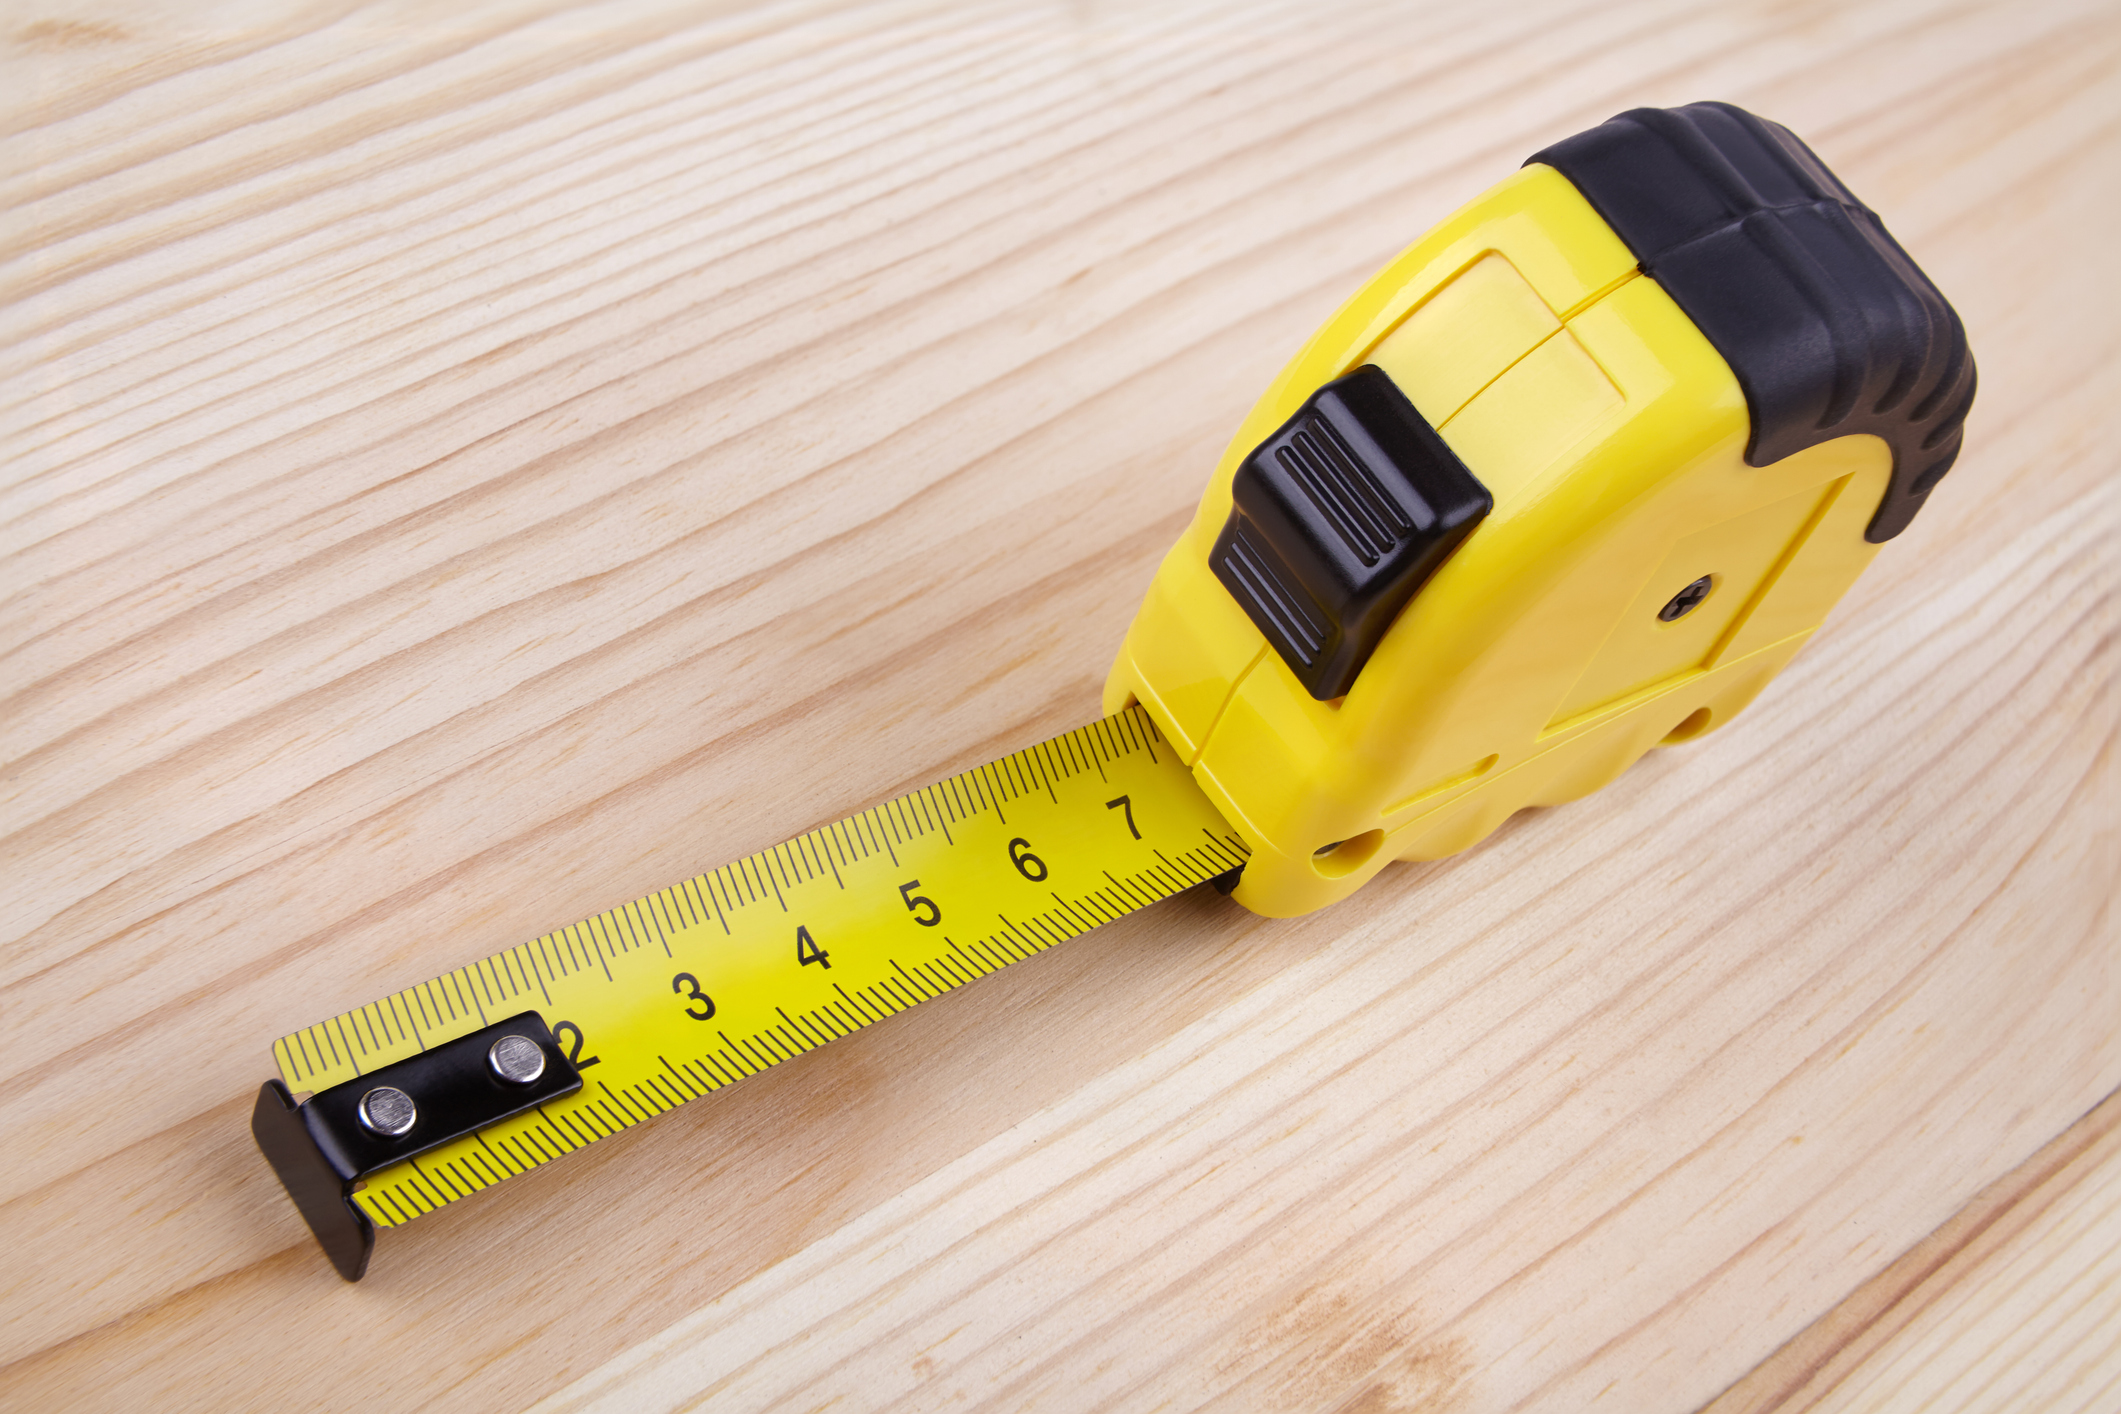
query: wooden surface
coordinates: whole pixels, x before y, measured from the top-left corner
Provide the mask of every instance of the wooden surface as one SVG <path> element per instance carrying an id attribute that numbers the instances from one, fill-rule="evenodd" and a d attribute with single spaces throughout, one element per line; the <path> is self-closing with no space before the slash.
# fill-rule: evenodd
<path id="1" fill-rule="evenodd" d="M 81 12 L 16 1 L 0 20 L 6 102 L 0 780 L 0 1404 L 10 1408 L 848 1408 L 1651 1411 L 1812 1399 L 1798 1375 L 1836 1350 L 1835 1387 L 1891 1395 L 1915 1346 L 1845 1338 L 1896 1259 L 2023 1165 L 2121 1084 L 2114 677 L 2121 21 L 2101 4 L 959 5 L 880 3 L 385 6 L 139 3 Z M 1344 906 L 1281 924 L 1190 895 L 1045 955 L 396 1233 L 358 1287 L 332 1276 L 248 1140 L 247 1114 L 277 1034 L 1093 716 L 1107 659 L 1230 428 L 1294 344 L 1386 256 L 1542 145 L 1630 106 L 1723 96 L 1792 125 L 1874 206 L 1965 315 L 1984 380 L 1960 466 L 1784 677 L 1733 725 L 1442 865 L 1396 868 Z M 1967 1263 L 1935 1265 L 1993 1351 L 2090 1349 Z M 2014 1252 L 2079 1253 L 2115 1219 L 2055 1201 Z"/>
<path id="2" fill-rule="evenodd" d="M 1923 1410 L 1943 1414 L 2052 1410 L 2091 1414 L 2121 1408 L 2121 1093 L 2117 1093 L 1982 1194 L 1716 1399 L 1703 1414 L 1856 1414 L 1860 1411 Z"/>

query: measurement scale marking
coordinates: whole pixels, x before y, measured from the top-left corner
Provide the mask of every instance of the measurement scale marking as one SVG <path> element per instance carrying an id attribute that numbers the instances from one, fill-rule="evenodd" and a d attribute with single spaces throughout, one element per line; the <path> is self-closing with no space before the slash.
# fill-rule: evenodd
<path id="1" fill-rule="evenodd" d="M 335 1052 L 343 1048 L 346 1058 L 345 1063 L 351 1066 L 358 1073 L 361 1069 L 353 1045 L 346 1035 L 341 1019 L 335 1018 L 326 1034 L 328 1039 L 335 1043 L 333 1048 Z"/>
<path id="2" fill-rule="evenodd" d="M 588 1088 L 369 1176 L 353 1200 L 380 1226 L 394 1226 L 919 1004 L 1243 863 L 1246 851 L 1137 709 L 961 772 L 297 1031 L 274 1043 L 274 1057 L 290 1087 L 318 1091 L 475 1030 L 494 1017 L 537 1006 Z M 1117 793 L 1131 801 L 1126 815 L 1106 804 Z"/>

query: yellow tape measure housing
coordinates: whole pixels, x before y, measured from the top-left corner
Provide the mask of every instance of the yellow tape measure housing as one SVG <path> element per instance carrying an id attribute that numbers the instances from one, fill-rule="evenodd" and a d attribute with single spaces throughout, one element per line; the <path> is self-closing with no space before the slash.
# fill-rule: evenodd
<path id="1" fill-rule="evenodd" d="M 1351 894 L 1393 859 L 1437 859 L 1475 845 L 1518 809 L 1567 802 L 1604 786 L 1650 749 L 1726 725 L 1790 660 L 1951 464 L 1974 378 L 1956 318 L 1923 276 L 1793 136 L 1716 104 L 1678 114 L 1625 115 L 1573 143 L 1615 144 L 1632 159 L 1618 196 L 1652 207 L 1649 225 L 1677 223 L 1663 199 L 1708 223 L 1705 235 L 1657 265 L 1556 167 L 1532 163 L 1446 219 L 1353 295 L 1290 361 L 1235 432 L 1185 533 L 1163 561 L 1106 680 L 1105 707 L 1144 703 L 1193 766 L 1205 792 L 1254 852 L 1233 897 L 1269 917 L 1304 914 Z M 1349 551 L 1376 559 L 1359 527 L 1385 512 L 1393 458 L 1347 445 L 1306 469 L 1296 447 L 1326 391 L 1380 374 L 1487 493 L 1493 506 L 1391 618 L 1353 680 L 1319 691 L 1301 675 L 1350 586 L 1324 565 Z M 1233 489 L 1271 452 L 1287 467 L 1280 530 L 1264 530 Z M 1720 347 L 1679 301 L 1682 289 L 1719 320 Z M 1232 530 L 1251 534 L 1233 570 Z M 1773 305 L 1756 329 L 1733 321 Z"/>
<path id="2" fill-rule="evenodd" d="M 1247 854 L 1145 713 L 1135 708 L 940 782 L 282 1038 L 273 1052 L 290 1091 L 323 1091 L 530 1009 L 540 1013 L 582 1073 L 582 1090 L 364 1177 L 352 1199 L 378 1226 L 394 1226 L 1186 888 L 1241 867 Z"/>
<path id="3" fill-rule="evenodd" d="M 1393 858 L 1433 859 L 1475 844 L 1514 811 L 1594 791 L 1652 747 L 1721 726 L 1773 678 L 1950 466 L 1974 383 L 1957 316 L 1870 215 L 1793 135 L 1721 104 L 1629 114 L 1554 147 L 1418 241 L 1352 298 L 1294 358 L 1238 429 L 1187 530 L 1160 567 L 1105 686 L 1108 718 L 286 1037 L 252 1123 L 259 1142 L 343 1274 L 358 1277 L 376 1225 L 396 1225 L 1180 890 L 1242 868 L 1236 901 L 1270 916 L 1304 913 L 1351 893 Z"/>

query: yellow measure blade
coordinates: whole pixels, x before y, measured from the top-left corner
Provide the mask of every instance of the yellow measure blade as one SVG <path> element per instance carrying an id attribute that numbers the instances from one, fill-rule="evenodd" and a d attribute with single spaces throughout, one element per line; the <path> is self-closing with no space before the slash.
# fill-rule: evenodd
<path id="1" fill-rule="evenodd" d="M 584 1075 L 581 1091 L 369 1176 L 353 1198 L 377 1224 L 392 1227 L 1244 863 L 1247 850 L 1140 707 L 1134 707 L 284 1037 L 273 1047 L 283 1080 L 295 1092 L 323 1090 L 529 1009 L 540 1013 Z"/>

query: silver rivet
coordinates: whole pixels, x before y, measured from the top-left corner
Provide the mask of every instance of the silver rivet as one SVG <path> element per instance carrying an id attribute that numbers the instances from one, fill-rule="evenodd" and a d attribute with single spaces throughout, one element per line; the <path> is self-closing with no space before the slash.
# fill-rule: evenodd
<path id="1" fill-rule="evenodd" d="M 498 1078 L 514 1084 L 527 1085 L 536 1081 L 544 1072 L 546 1061 L 543 1049 L 527 1036 L 508 1034 L 497 1039 L 489 1048 L 488 1057 L 489 1067 Z"/>
<path id="2" fill-rule="evenodd" d="M 395 1087 L 383 1086 L 371 1090 L 364 1095 L 358 1106 L 358 1116 L 362 1125 L 373 1133 L 390 1138 L 403 1137 L 413 1126 L 417 1117 L 417 1109 L 411 1097 Z"/>

